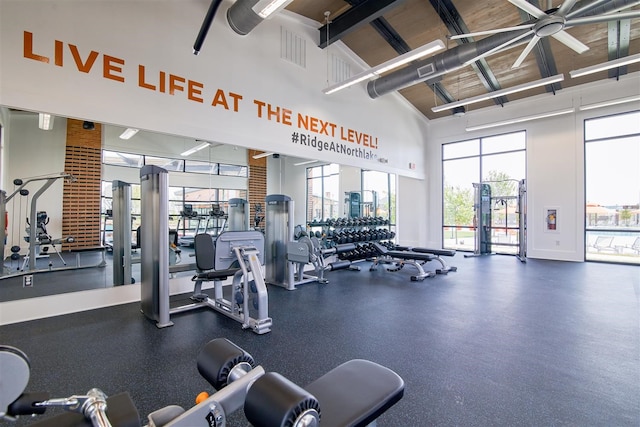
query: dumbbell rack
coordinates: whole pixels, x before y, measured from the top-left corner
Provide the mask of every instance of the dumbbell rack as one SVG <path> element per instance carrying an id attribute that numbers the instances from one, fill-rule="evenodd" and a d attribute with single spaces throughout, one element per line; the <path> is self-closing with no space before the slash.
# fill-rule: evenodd
<path id="1" fill-rule="evenodd" d="M 325 221 L 316 221 L 308 222 L 307 225 L 310 235 L 323 238 L 328 248 L 340 244 L 353 243 L 356 247 L 354 250 L 339 254 L 338 258 L 342 260 L 356 261 L 371 258 L 376 252 L 371 243 L 376 242 L 386 245 L 393 245 L 392 241 L 395 237 L 395 233 L 389 229 L 389 220 L 381 217 L 359 217 L 355 218 L 348 218 L 328 219 Z"/>

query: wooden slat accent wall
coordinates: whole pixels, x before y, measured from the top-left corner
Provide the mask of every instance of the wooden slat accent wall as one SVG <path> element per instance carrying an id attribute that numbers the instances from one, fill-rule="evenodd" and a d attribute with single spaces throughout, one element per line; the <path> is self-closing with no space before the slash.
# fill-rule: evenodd
<path id="1" fill-rule="evenodd" d="M 263 211 L 263 215 L 266 210 L 265 201 L 267 190 L 267 158 L 253 159 L 253 155 L 262 153 L 261 151 L 247 150 L 249 170 L 249 177 L 248 184 L 249 188 L 248 201 L 250 205 L 250 219 L 252 228 L 254 224 L 253 221 L 255 214 L 255 204 L 259 204 L 262 205 Z M 264 229 L 265 223 L 264 221 L 259 225 Z"/>
<path id="2" fill-rule="evenodd" d="M 95 248 L 100 246 L 100 213 L 101 191 L 101 157 L 102 135 L 101 125 L 96 122 L 94 130 L 83 130 L 83 121 L 67 119 L 67 131 L 65 165 L 65 172 L 71 174 L 77 179 L 73 182 L 65 182 L 63 197 L 63 236 L 72 236 L 76 239 L 74 243 L 63 245 L 64 250 L 75 250 Z"/>

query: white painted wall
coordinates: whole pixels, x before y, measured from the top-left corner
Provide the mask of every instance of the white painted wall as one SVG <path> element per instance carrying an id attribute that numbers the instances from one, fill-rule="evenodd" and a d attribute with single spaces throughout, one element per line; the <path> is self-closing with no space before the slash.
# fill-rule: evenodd
<path id="1" fill-rule="evenodd" d="M 442 192 L 441 144 L 509 132 L 525 130 L 527 134 L 527 155 L 526 172 L 528 196 L 527 205 L 528 257 L 572 261 L 584 261 L 584 119 L 599 117 L 639 109 L 640 101 L 580 112 L 579 107 L 640 94 L 640 73 L 622 76 L 619 81 L 609 80 L 561 90 L 555 96 L 547 94 L 509 103 L 502 107 L 493 107 L 467 113 L 462 119 L 453 117 L 430 122 L 429 141 L 426 149 L 427 163 L 427 186 L 423 190 L 427 196 L 428 226 L 426 238 L 429 245 L 439 245 L 442 240 L 441 209 Z M 502 121 L 547 112 L 556 111 L 574 107 L 576 112 L 571 114 L 466 133 L 465 127 Z M 546 207 L 558 208 L 558 229 L 555 233 L 544 231 Z"/>
<path id="2" fill-rule="evenodd" d="M 219 9 L 200 56 L 193 56 L 191 47 L 208 5 L 202 1 L 155 0 L 151 13 L 148 2 L 114 2 L 106 0 L 28 1 L 5 0 L 0 3 L 0 47 L 2 51 L 0 90 L 0 104 L 32 111 L 44 111 L 64 116 L 200 139 L 359 167 L 365 167 L 420 178 L 424 176 L 424 163 L 418 162 L 415 170 L 409 169 L 409 162 L 423 158 L 423 139 L 427 129 L 426 120 L 397 95 L 371 100 L 363 84 L 327 97 L 321 91 L 327 84 L 327 52 L 317 47 L 318 24 L 284 12 L 264 22 L 245 37 L 235 34 L 226 22 L 225 13 L 232 1 L 225 1 Z M 284 29 L 296 34 L 306 43 L 305 68 L 280 58 L 281 33 Z M 372 154 L 371 158 L 365 159 L 291 142 L 296 134 Z M 161 76 L 171 75 L 192 83 L 195 89 L 190 100 L 184 90 L 160 91 Z M 374 148 L 347 141 L 342 137 L 351 131 L 374 138 Z M 256 102 L 270 104 L 275 111 L 291 110 L 291 124 L 283 114 L 269 118 Z M 329 126 L 315 129 L 297 121 L 298 116 L 313 117 Z M 328 52 L 345 58 L 359 72 L 356 62 L 346 58 L 345 49 L 335 45 Z M 91 51 L 96 55 L 94 66 L 83 70 Z M 61 59 L 54 56 L 56 42 L 63 46 Z M 79 60 L 73 60 L 71 44 L 77 49 Z M 376 157 L 388 158 L 386 165 L 376 162 Z M 146 89 L 153 84 L 156 90 Z"/>

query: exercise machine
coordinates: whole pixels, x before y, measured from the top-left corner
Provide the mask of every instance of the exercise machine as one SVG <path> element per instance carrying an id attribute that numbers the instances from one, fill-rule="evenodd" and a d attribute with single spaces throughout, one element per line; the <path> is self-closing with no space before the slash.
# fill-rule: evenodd
<path id="1" fill-rule="evenodd" d="M 205 232 L 205 228 L 203 226 L 204 217 L 194 209 L 192 204 L 184 204 L 183 209 L 180 213 L 180 216 L 177 227 L 178 232 L 182 231 L 182 235 L 179 235 L 178 240 L 178 244 L 182 246 L 193 246 L 194 236 L 201 233 Z M 191 226 L 194 221 L 195 223 L 195 227 Z"/>
<path id="2" fill-rule="evenodd" d="M 94 264 L 88 265 L 80 265 L 80 254 L 76 252 L 76 264 L 69 266 L 63 258 L 63 267 L 53 267 L 51 262 L 47 268 L 38 268 L 37 260 L 48 254 L 41 253 L 41 247 L 58 245 L 66 243 L 71 243 L 75 240 L 73 236 L 69 236 L 55 239 L 50 236 L 47 231 L 48 218 L 45 211 L 37 210 L 37 202 L 41 195 L 53 185 L 57 180 L 62 179 L 72 183 L 76 180 L 72 175 L 65 173 L 61 173 L 24 179 L 15 179 L 13 182 L 16 188 L 9 196 L 5 191 L 0 190 L 0 254 L 2 258 L 0 265 L 0 275 L 7 277 L 11 275 L 20 275 L 43 271 L 67 270 L 72 269 L 102 267 L 107 266 L 103 250 L 101 260 Z M 32 183 L 41 184 L 32 197 L 29 206 L 29 215 L 26 220 L 27 235 L 24 239 L 29 245 L 28 253 L 25 258 L 27 262 L 23 262 L 19 271 L 12 272 L 4 265 L 4 254 L 7 235 L 7 203 L 17 195 L 26 197 L 31 193 L 26 187 Z M 11 249 L 11 260 L 17 260 L 21 258 L 20 252 L 21 248 L 14 243 Z M 20 227 L 19 219 L 14 223 L 14 227 Z M 57 254 L 62 258 L 61 254 Z"/>
<path id="3" fill-rule="evenodd" d="M 526 183 L 525 179 L 519 180 L 512 179 L 499 181 L 487 181 L 480 183 L 473 183 L 474 191 L 474 226 L 475 230 L 474 245 L 474 252 L 464 256 L 469 257 L 492 254 L 495 246 L 517 247 L 516 257 L 522 262 L 526 262 L 526 248 L 527 242 L 526 231 L 527 227 L 526 222 Z M 497 195 L 493 194 L 491 184 L 518 182 L 517 194 L 505 194 Z M 496 231 L 503 232 L 509 237 L 511 232 L 516 232 L 517 241 L 500 241 Z M 515 227 L 511 222 L 516 222 Z M 513 212 L 515 208 L 515 219 Z"/>
<path id="4" fill-rule="evenodd" d="M 250 229 L 250 219 L 249 204 L 245 199 L 237 198 L 231 198 L 228 202 L 228 231 L 244 231 Z"/>
<path id="5" fill-rule="evenodd" d="M 64 243 L 74 243 L 74 238 L 70 236 L 63 238 L 54 239 L 48 232 L 46 228 L 50 220 L 50 219 L 45 211 L 38 211 L 36 215 L 36 226 L 35 241 L 31 241 L 31 223 L 27 217 L 26 221 L 27 225 L 26 230 L 27 235 L 24 238 L 26 242 L 35 247 L 35 253 L 36 259 L 45 258 L 49 258 L 49 247 L 51 247 L 58 257 L 63 265 L 66 266 L 66 262 L 57 249 L 55 245 L 61 245 Z M 31 250 L 28 255 L 25 256 L 20 271 L 24 271 L 26 267 L 30 264 Z M 51 268 L 53 264 L 50 260 L 49 267 Z"/>
<path id="6" fill-rule="evenodd" d="M 345 192 L 345 211 L 349 218 L 357 218 L 363 216 L 372 216 L 376 215 L 377 209 L 377 192 L 370 190 L 365 190 L 361 191 L 355 191 Z"/>
<path id="7" fill-rule="evenodd" d="M 454 256 L 456 251 L 450 250 L 418 248 L 398 247 L 394 250 L 391 250 L 385 246 L 373 241 L 372 245 L 378 253 L 370 267 L 370 271 L 375 271 L 380 264 L 389 264 L 394 266 L 386 271 L 399 271 L 406 265 L 410 265 L 414 267 L 418 270 L 418 274 L 411 276 L 411 281 L 421 281 L 429 277 L 433 277 L 439 274 L 446 274 L 451 271 L 457 271 L 457 267 L 447 265 L 441 256 Z M 423 265 L 430 261 L 436 261 L 440 263 L 442 267 L 434 271 L 425 271 Z"/>
<path id="8" fill-rule="evenodd" d="M 39 188 L 33 195 L 31 200 L 30 213 L 28 218 L 29 224 L 36 224 L 38 212 L 37 207 L 37 199 L 58 180 L 63 179 L 73 182 L 75 179 L 72 175 L 64 173 L 57 174 L 30 178 L 25 180 L 16 178 L 13 182 L 17 188 L 9 195 L 4 191 L 0 189 L 0 255 L 4 261 L 5 252 L 5 244 L 7 236 L 7 227 L 6 223 L 7 213 L 6 206 L 16 195 L 28 196 L 30 191 L 24 187 L 35 182 L 43 184 Z M 37 227 L 30 227 L 29 234 L 29 258 L 28 265 L 30 270 L 36 270 L 37 248 Z M 2 270 L 4 270 L 4 262 L 2 264 Z"/>
<path id="9" fill-rule="evenodd" d="M 289 265 L 287 259 L 287 246 L 288 242 L 293 241 L 294 230 L 294 202 L 289 196 L 277 194 L 266 196 L 265 201 L 266 206 L 265 251 L 265 279 L 267 283 L 287 288 L 289 276 Z"/>
<path id="10" fill-rule="evenodd" d="M 267 372 L 250 354 L 227 339 L 217 338 L 207 343 L 197 355 L 197 367 L 201 376 L 207 380 L 216 391 L 212 394 L 200 393 L 196 399 L 196 405 L 187 410 L 174 404 L 157 410 L 147 416 L 147 426 L 152 427 L 226 427 L 228 415 L 242 409 L 248 422 L 255 427 L 295 426 L 300 427 L 338 427 L 375 425 L 376 420 L 404 396 L 404 380 L 392 370 L 369 360 L 354 359 L 341 364 L 303 388 L 275 372 Z M 131 427 L 140 425 L 139 415 L 129 395 L 125 393 L 108 398 L 98 389 L 92 389 L 85 395 L 59 399 L 49 399 L 47 393 L 24 393 L 29 380 L 30 362 L 24 353 L 12 347 L 2 346 L 0 350 L 1 377 L 13 379 L 0 389 L 0 419 L 15 420 L 17 416 L 42 414 L 50 406 L 62 407 L 71 411 L 31 425 L 42 427 L 65 427 L 85 425 L 87 420 L 93 427 Z"/>
<path id="11" fill-rule="evenodd" d="M 207 218 L 205 220 L 205 226 L 203 232 L 211 235 L 216 236 L 225 230 L 227 226 L 227 221 L 228 217 L 227 215 L 219 204 L 215 203 L 216 204 L 211 204 L 211 209 L 209 210 Z"/>
<path id="12" fill-rule="evenodd" d="M 250 329 L 257 334 L 264 334 L 271 330 L 272 320 L 268 315 L 268 295 L 261 268 L 264 260 L 264 236 L 261 232 L 248 230 L 223 232 L 215 240 L 211 235 L 204 233 L 195 236 L 194 243 L 197 273 L 193 278 L 194 290 L 191 297 L 192 303 L 170 309 L 168 314 L 175 314 L 205 307 L 215 310 L 241 323 L 244 329 Z M 213 298 L 202 291 L 202 283 L 214 281 Z M 230 296 L 225 297 L 223 281 L 232 277 Z M 255 312 L 255 318 L 251 315 Z"/>
<path id="13" fill-rule="evenodd" d="M 287 260 L 289 264 L 288 272 L 289 276 L 286 288 L 288 290 L 294 290 L 296 286 L 307 283 L 315 282 L 322 283 L 328 283 L 328 281 L 324 276 L 325 271 L 331 271 L 343 269 L 347 269 L 359 271 L 359 267 L 354 265 L 351 261 L 346 260 L 342 260 L 331 262 L 327 262 L 328 257 L 352 251 L 356 249 L 356 244 L 346 244 L 336 245 L 330 248 L 323 248 L 320 239 L 314 236 L 301 235 L 297 240 L 288 242 L 287 247 Z M 312 265 L 313 271 L 304 271 L 308 265 Z"/>

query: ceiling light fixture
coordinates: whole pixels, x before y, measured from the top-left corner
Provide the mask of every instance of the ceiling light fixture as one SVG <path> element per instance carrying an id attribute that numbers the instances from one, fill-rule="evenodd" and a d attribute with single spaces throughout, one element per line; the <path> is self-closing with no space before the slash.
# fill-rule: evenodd
<path id="1" fill-rule="evenodd" d="M 185 151 L 180 154 L 182 156 L 189 156 L 201 150 L 210 146 L 210 142 L 204 142 L 204 143 Z M 197 141 L 195 142 L 199 142 L 201 141 Z"/>
<path id="2" fill-rule="evenodd" d="M 438 106 L 432 108 L 432 112 L 438 112 L 483 101 L 530 89 L 558 82 L 565 80 L 563 74 L 559 74 L 557 75 L 520 85 L 487 93 L 485 94 Z"/>
<path id="3" fill-rule="evenodd" d="M 637 96 L 633 96 L 622 98 L 591 104 L 585 105 L 578 108 L 581 111 L 585 111 L 598 108 L 622 104 L 631 102 L 640 101 L 640 95 L 635 95 Z"/>
<path id="4" fill-rule="evenodd" d="M 51 130 L 53 127 L 54 117 L 51 115 L 47 113 L 39 113 L 39 128 L 43 130 Z"/>
<path id="5" fill-rule="evenodd" d="M 576 70 L 569 71 L 571 78 L 575 78 L 619 67 L 627 65 L 638 62 L 640 62 L 640 52 L 639 54 L 631 55 L 599 64 L 592 66 Z"/>
<path id="6" fill-rule="evenodd" d="M 265 19 L 271 15 L 286 7 L 293 0 L 259 0 L 252 8 L 261 18 Z"/>
<path id="7" fill-rule="evenodd" d="M 467 127 L 465 130 L 469 132 L 478 130 L 491 128 L 501 126 L 535 120 L 545 118 L 563 115 L 568 114 L 575 112 L 575 108 L 568 108 L 570 109 L 559 110 L 551 112 L 534 115 L 523 117 L 516 118 L 503 121 L 480 125 Z"/>
<path id="8" fill-rule="evenodd" d="M 413 61 L 424 57 L 432 53 L 436 52 L 445 48 L 444 43 L 438 39 L 383 63 L 370 69 L 364 71 L 344 81 L 328 87 L 322 91 L 326 94 L 330 94 L 358 83 L 369 78 L 378 76 L 383 73 L 399 67 Z"/>
<path id="9" fill-rule="evenodd" d="M 270 156 L 276 154 L 272 152 L 264 152 L 262 153 L 253 155 L 252 158 L 254 159 L 258 159 Z"/>
<path id="10" fill-rule="evenodd" d="M 131 128 L 127 128 L 119 137 L 120 139 L 127 140 L 134 136 L 139 130 L 140 129 Z"/>
<path id="11" fill-rule="evenodd" d="M 298 166 L 310 164 L 315 163 L 320 161 L 318 160 L 310 160 L 301 162 L 297 163 L 294 163 L 294 166 Z"/>

